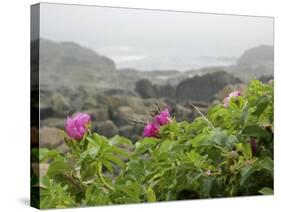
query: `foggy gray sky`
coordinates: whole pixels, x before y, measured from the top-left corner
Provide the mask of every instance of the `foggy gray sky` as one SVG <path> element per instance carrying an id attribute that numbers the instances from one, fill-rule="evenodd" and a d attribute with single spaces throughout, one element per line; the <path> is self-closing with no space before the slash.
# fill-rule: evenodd
<path id="1" fill-rule="evenodd" d="M 201 56 L 218 56 L 237 57 L 241 55 L 245 50 L 262 44 L 273 45 L 273 18 L 240 16 L 222 15 L 176 12 L 112 8 L 85 6 L 70 5 L 48 4 L 41 4 L 40 17 L 41 18 L 40 29 L 41 37 L 57 41 L 73 41 L 90 48 L 101 54 L 111 57 L 121 66 L 124 61 L 129 60 L 131 65 L 134 66 L 134 61 L 141 60 L 150 55 L 152 56 L 159 55 L 165 58 L 173 57 L 184 54 L 185 58 Z"/>

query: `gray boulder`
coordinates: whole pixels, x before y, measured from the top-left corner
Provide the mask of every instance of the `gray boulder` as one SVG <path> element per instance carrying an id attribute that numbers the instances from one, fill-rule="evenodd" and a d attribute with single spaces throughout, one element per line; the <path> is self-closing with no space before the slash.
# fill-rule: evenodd
<path id="1" fill-rule="evenodd" d="M 109 96 L 116 95 L 127 95 L 136 96 L 138 95 L 134 92 L 129 90 L 123 89 L 110 89 L 108 90 L 107 90 L 103 93 L 106 95 L 111 95 Z"/>
<path id="2" fill-rule="evenodd" d="M 113 111 L 112 114 L 112 118 L 114 122 L 117 126 L 121 126 L 126 125 L 130 123 L 130 116 L 131 118 L 134 114 L 134 112 L 132 108 L 127 106 L 122 106 L 118 108 L 116 109 L 118 110 Z"/>
<path id="3" fill-rule="evenodd" d="M 56 93 L 51 96 L 52 111 L 53 110 L 56 116 L 60 117 L 64 117 L 68 115 L 69 115 L 71 109 L 70 102 L 69 98 L 66 97 L 61 94 L 57 93 Z"/>
<path id="4" fill-rule="evenodd" d="M 227 85 L 232 84 L 236 84 L 241 82 L 241 80 L 226 72 L 222 71 L 218 71 L 218 72 L 208 74 L 201 76 L 197 76 L 183 80 L 179 84 L 176 91 L 176 97 L 179 102 L 184 102 L 193 100 L 198 101 L 203 101 L 210 102 L 214 100 L 215 99 L 215 95 L 218 91 L 222 89 Z"/>
<path id="5" fill-rule="evenodd" d="M 54 148 L 64 143 L 63 138 L 63 132 L 58 129 L 50 127 L 43 127 L 39 129 L 40 147 Z"/>
<path id="6" fill-rule="evenodd" d="M 159 85 L 155 86 L 158 92 L 158 97 L 165 97 L 174 98 L 175 94 L 175 87 L 169 84 L 165 84 L 167 85 L 161 85 L 163 86 Z"/>
<path id="7" fill-rule="evenodd" d="M 118 131 L 118 134 L 121 136 L 128 138 L 130 138 L 134 143 L 140 139 L 141 139 L 144 126 L 140 125 L 127 125 L 120 127 Z"/>
<path id="8" fill-rule="evenodd" d="M 110 120 L 107 120 L 103 122 L 99 122 L 95 124 L 94 123 L 93 130 L 96 132 L 104 136 L 109 137 L 115 136 L 118 132 L 118 130 L 114 123 Z"/>
<path id="9" fill-rule="evenodd" d="M 64 129 L 65 125 L 65 123 L 66 117 L 62 118 L 49 117 L 51 118 L 47 118 L 43 120 L 42 119 L 40 123 L 41 127 L 47 126 L 45 127 L 52 127 L 60 129 Z"/>
<path id="10" fill-rule="evenodd" d="M 158 96 L 158 92 L 154 85 L 152 84 L 150 80 L 146 79 L 141 79 L 143 80 L 139 80 L 136 84 L 136 88 L 135 89 L 136 91 L 141 97 L 146 98 L 151 98 L 156 97 Z"/>
<path id="11" fill-rule="evenodd" d="M 136 82 L 136 84 L 135 91 L 143 98 L 154 98 L 165 97 L 174 98 L 175 93 L 175 89 L 172 85 L 168 84 L 162 85 L 153 85 L 151 81 L 147 79 L 143 79 Z"/>
<path id="12" fill-rule="evenodd" d="M 49 103 L 48 103 L 41 101 L 40 104 L 40 118 L 41 120 L 45 119 L 54 115 L 54 112 L 51 104 Z"/>
<path id="13" fill-rule="evenodd" d="M 106 106 L 102 108 L 96 108 L 88 111 L 84 111 L 91 116 L 92 120 L 92 121 L 96 122 L 105 121 L 109 119 L 109 111 L 107 107 Z"/>
<path id="14" fill-rule="evenodd" d="M 109 109 L 111 112 L 111 113 L 115 111 L 120 107 L 123 106 L 127 106 L 131 108 L 132 108 L 133 111 L 137 113 L 145 113 L 146 109 L 143 98 L 132 96 L 116 95 L 112 95 L 114 96 L 108 96 L 107 99 L 106 105 L 108 105 Z"/>
<path id="15" fill-rule="evenodd" d="M 191 117 L 193 114 L 193 110 L 189 108 L 187 108 L 181 105 L 177 104 L 175 108 L 174 109 L 174 116 L 175 116 L 177 121 L 189 121 Z"/>

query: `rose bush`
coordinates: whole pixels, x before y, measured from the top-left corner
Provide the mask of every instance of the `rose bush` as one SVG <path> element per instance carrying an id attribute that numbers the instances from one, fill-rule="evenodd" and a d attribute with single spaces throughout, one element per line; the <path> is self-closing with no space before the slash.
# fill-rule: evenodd
<path id="1" fill-rule="evenodd" d="M 173 118 L 171 118 L 168 110 L 160 111 L 144 129 L 143 138 L 133 145 L 130 140 L 117 135 L 109 139 L 89 130 L 88 125 L 91 121 L 87 115 L 80 114 L 67 119 L 65 141 L 70 148 L 68 154 L 62 154 L 55 150 L 41 149 L 33 149 L 33 155 L 43 164 L 45 160 L 50 162 L 47 173 L 36 181 L 37 176 L 33 176 L 33 186 L 40 188 L 40 207 L 44 208 L 85 206 L 148 202 L 189 199 L 254 195 L 273 193 L 273 137 L 274 133 L 273 116 L 273 83 L 267 85 L 255 80 L 250 83 L 247 91 L 243 96 L 238 92 L 229 95 L 228 99 L 221 103 L 210 108 L 206 116 L 201 114 L 191 123 L 186 121 L 178 122 Z"/>

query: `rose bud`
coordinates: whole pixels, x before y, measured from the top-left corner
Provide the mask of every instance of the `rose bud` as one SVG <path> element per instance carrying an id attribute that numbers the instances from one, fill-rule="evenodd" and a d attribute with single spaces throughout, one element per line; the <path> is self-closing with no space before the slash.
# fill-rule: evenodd
<path id="1" fill-rule="evenodd" d="M 150 123 L 146 125 L 143 132 L 143 136 L 146 137 L 157 137 L 157 136 L 159 133 L 159 126 L 157 124 L 153 123 Z"/>
<path id="2" fill-rule="evenodd" d="M 161 110 L 160 114 L 155 116 L 154 119 L 154 123 L 156 123 L 160 126 L 167 124 L 171 122 L 171 119 L 170 114 L 168 109 L 166 109 L 162 111 Z"/>
<path id="3" fill-rule="evenodd" d="M 88 127 L 91 121 L 90 115 L 89 115 L 85 113 L 77 113 L 71 117 L 67 117 L 67 119 L 65 125 L 65 130 L 68 136 L 73 139 L 78 140 L 82 139 L 85 134 L 87 133 Z"/>

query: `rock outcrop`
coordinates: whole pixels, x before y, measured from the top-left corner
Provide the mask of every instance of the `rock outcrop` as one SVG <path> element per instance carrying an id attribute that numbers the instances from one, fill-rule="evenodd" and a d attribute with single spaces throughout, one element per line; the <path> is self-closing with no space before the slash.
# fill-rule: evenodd
<path id="1" fill-rule="evenodd" d="M 241 77 L 242 79 L 247 81 L 251 79 L 256 78 L 256 79 L 262 76 L 273 76 L 274 72 L 274 50 L 273 46 L 263 45 L 261 45 L 261 46 L 250 49 L 244 52 L 242 56 L 238 59 L 237 64 L 229 68 L 229 70 L 237 76 Z"/>
<path id="2" fill-rule="evenodd" d="M 63 153 L 67 152 L 69 149 L 66 145 L 63 140 L 63 132 L 60 130 L 55 128 L 49 127 L 42 127 L 41 129 L 40 127 L 39 134 L 40 142 L 39 146 L 42 148 L 46 147 L 47 148 L 52 149 L 56 149 Z"/>
<path id="3" fill-rule="evenodd" d="M 181 82 L 179 84 L 176 91 L 176 97 L 177 101 L 182 102 L 191 101 L 189 100 L 212 102 L 215 98 L 216 93 L 222 89 L 227 85 L 240 83 L 242 81 L 241 80 L 226 72 L 220 71 L 221 72 L 217 72 L 201 76 L 197 76 L 184 80 Z"/>

